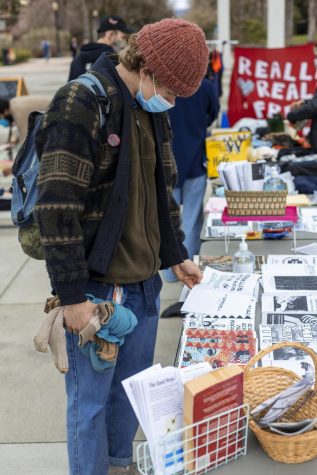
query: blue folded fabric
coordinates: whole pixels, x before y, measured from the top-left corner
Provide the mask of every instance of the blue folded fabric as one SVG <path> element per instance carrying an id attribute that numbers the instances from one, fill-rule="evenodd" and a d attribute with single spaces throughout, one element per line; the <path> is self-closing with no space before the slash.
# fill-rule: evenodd
<path id="1" fill-rule="evenodd" d="M 138 323 L 135 315 L 133 312 L 122 305 L 113 302 L 114 308 L 114 312 L 107 322 L 101 328 L 96 334 L 100 338 L 111 343 L 115 343 L 119 346 L 123 345 L 124 341 L 124 336 L 132 332 Z M 116 361 L 108 361 L 100 359 L 97 352 L 100 348 L 97 342 L 89 342 L 80 348 L 83 354 L 90 358 L 93 367 L 97 372 L 102 372 L 115 366 Z M 96 298 L 90 295 L 86 296 L 96 304 L 104 302 L 104 300 Z"/>

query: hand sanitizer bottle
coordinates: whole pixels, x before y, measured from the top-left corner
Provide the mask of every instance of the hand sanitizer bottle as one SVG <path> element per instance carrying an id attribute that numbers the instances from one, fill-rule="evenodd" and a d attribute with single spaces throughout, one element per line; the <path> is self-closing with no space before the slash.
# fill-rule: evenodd
<path id="1" fill-rule="evenodd" d="M 254 272 L 255 261 L 255 257 L 253 253 L 248 250 L 248 246 L 246 242 L 245 243 L 246 235 L 242 235 L 242 240 L 239 246 L 239 250 L 235 254 L 233 260 L 233 272 L 240 273 L 245 273 L 250 274 Z"/>
<path id="2" fill-rule="evenodd" d="M 271 171 L 271 176 L 267 179 L 265 180 L 263 188 L 264 191 L 282 191 L 287 189 L 287 186 L 285 182 L 279 178 L 277 168 L 272 166 Z"/>

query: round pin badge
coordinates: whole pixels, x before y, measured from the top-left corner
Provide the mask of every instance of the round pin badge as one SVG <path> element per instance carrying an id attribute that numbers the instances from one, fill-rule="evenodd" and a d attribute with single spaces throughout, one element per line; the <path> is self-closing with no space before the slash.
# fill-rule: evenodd
<path id="1" fill-rule="evenodd" d="M 113 147 L 118 146 L 120 143 L 120 137 L 118 135 L 114 134 L 110 134 L 107 140 L 109 145 Z"/>

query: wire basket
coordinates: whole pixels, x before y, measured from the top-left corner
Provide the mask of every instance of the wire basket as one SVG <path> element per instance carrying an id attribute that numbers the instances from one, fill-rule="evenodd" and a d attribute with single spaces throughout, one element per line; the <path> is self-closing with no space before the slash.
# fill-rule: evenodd
<path id="1" fill-rule="evenodd" d="M 283 416 L 283 420 L 294 422 L 317 417 L 317 354 L 311 349 L 300 343 L 293 343 L 283 342 L 266 348 L 255 355 L 245 367 L 244 384 L 244 394 L 245 402 L 249 404 L 251 411 L 261 403 L 292 385 L 302 378 L 291 371 L 282 368 L 270 367 L 253 368 L 254 365 L 266 355 L 275 350 L 287 347 L 293 347 L 305 352 L 312 358 L 315 369 L 315 383 L 314 390 L 307 393 L 293 406 Z M 289 437 L 272 433 L 270 430 L 261 428 L 250 416 L 250 420 L 249 425 L 265 452 L 273 459 L 277 461 L 292 464 L 299 463 L 311 460 L 317 456 L 317 429 L 306 433 Z"/>
<path id="2" fill-rule="evenodd" d="M 225 194 L 227 202 L 228 212 L 228 216 L 283 216 L 285 212 L 287 196 L 287 190 L 279 191 L 237 191 L 225 190 Z"/>
<path id="3" fill-rule="evenodd" d="M 201 474 L 217 468 L 241 456 L 246 454 L 248 429 L 249 411 L 247 404 L 238 407 L 191 425 L 186 426 L 179 430 L 172 432 L 151 446 L 148 442 L 140 444 L 137 448 L 137 462 L 139 472 L 143 475 Z"/>

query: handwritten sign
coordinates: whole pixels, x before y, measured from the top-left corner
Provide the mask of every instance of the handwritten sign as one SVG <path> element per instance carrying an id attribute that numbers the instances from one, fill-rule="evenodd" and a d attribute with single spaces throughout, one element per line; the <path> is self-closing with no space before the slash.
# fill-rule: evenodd
<path id="1" fill-rule="evenodd" d="M 269 118 L 278 113 L 285 117 L 289 110 L 291 102 L 311 98 L 316 88 L 316 70 L 314 60 L 313 44 L 302 45 L 285 48 L 272 49 L 264 48 L 249 48 L 237 47 L 234 54 L 235 60 L 231 81 L 228 116 L 231 126 L 242 117 L 251 117 L 259 119 Z"/>

